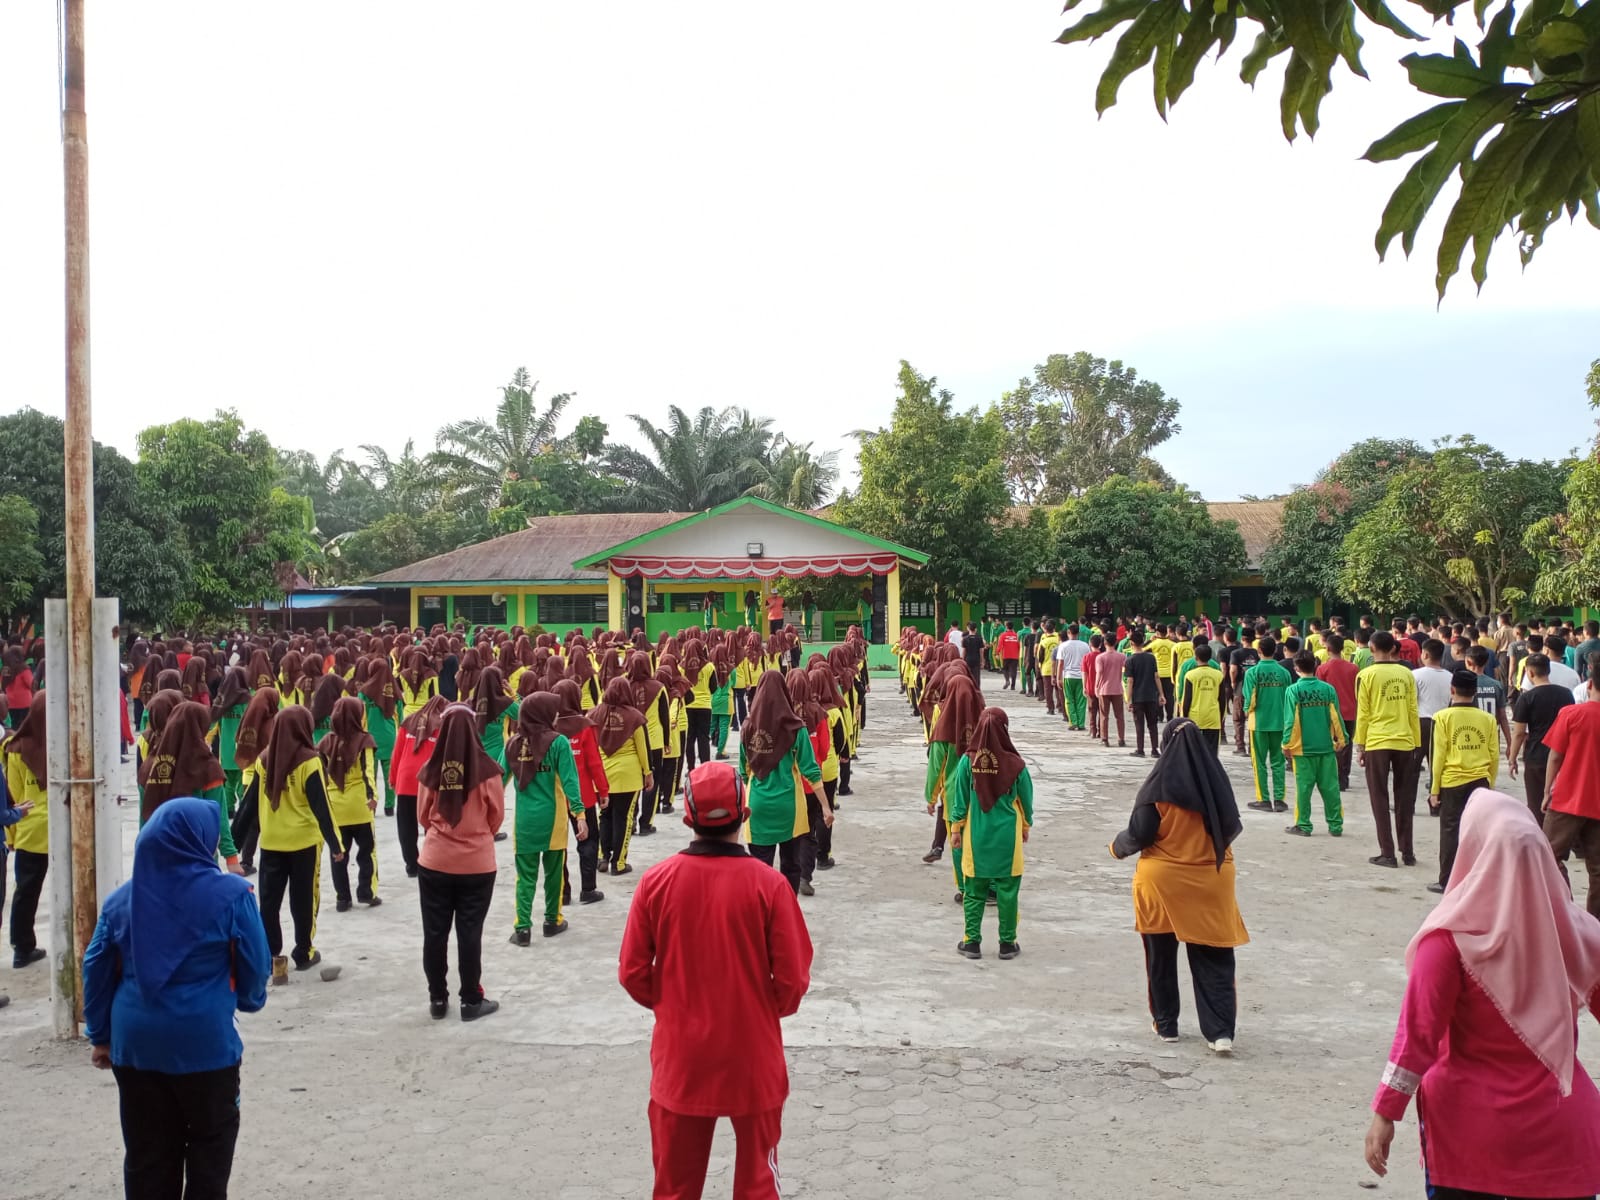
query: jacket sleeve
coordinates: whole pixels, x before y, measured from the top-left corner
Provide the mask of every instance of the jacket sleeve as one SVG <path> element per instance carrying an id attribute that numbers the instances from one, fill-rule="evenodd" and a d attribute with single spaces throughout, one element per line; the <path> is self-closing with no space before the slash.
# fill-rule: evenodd
<path id="1" fill-rule="evenodd" d="M 815 785 L 820 786 L 822 779 L 821 770 L 812 747 L 810 738 L 797 736 L 794 745 L 797 765 L 803 778 Z"/>
<path id="2" fill-rule="evenodd" d="M 237 844 L 241 842 L 249 843 L 251 834 L 259 835 L 259 802 L 262 776 L 259 771 L 251 770 L 250 781 L 236 808 L 235 825 L 229 832 Z"/>
<path id="3" fill-rule="evenodd" d="M 781 1018 L 795 1013 L 809 987 L 813 948 L 795 893 L 780 878 L 768 887 L 769 904 L 767 941 L 773 1000 Z"/>
<path id="4" fill-rule="evenodd" d="M 322 771 L 316 770 L 308 774 L 305 780 L 305 790 L 307 801 L 324 839 L 330 848 L 331 853 L 338 855 L 344 853 L 337 829 L 332 819 Z"/>
<path id="5" fill-rule="evenodd" d="M 410 742 L 410 734 L 403 729 L 397 730 L 390 763 L 389 777 L 387 782 L 389 792 L 397 792 L 397 782 L 401 762 L 408 750 Z"/>
<path id="6" fill-rule="evenodd" d="M 120 954 L 109 932 L 106 914 L 102 911 L 82 963 L 84 1037 L 95 1047 L 108 1046 L 111 1040 L 111 1015 L 113 999 L 121 977 L 121 963 Z"/>
<path id="7" fill-rule="evenodd" d="M 271 959 L 258 903 L 252 893 L 246 892 L 235 903 L 232 913 L 233 970 L 237 1010 L 246 1013 L 260 1011 L 266 1003 L 266 988 L 271 969 Z"/>
<path id="8" fill-rule="evenodd" d="M 558 775 L 567 798 L 569 814 L 574 817 L 584 817 L 581 786 L 578 777 L 576 762 L 569 742 L 564 738 L 558 738 L 555 744 L 559 747 L 557 765 Z"/>
<path id="9" fill-rule="evenodd" d="M 649 777 L 652 773 L 649 757 L 647 738 L 643 725 L 634 731 L 632 742 L 632 746 L 639 761 L 641 774 Z"/>
<path id="10" fill-rule="evenodd" d="M 654 882 L 647 876 L 640 881 L 630 905 L 620 951 L 618 981 L 635 1002 L 648 1009 L 654 1008 L 654 974 L 655 948 L 653 918 Z"/>
<path id="11" fill-rule="evenodd" d="M 1111 846 L 1113 856 L 1120 859 L 1139 853 L 1153 845 L 1159 836 L 1160 824 L 1160 814 L 1156 804 L 1136 804 L 1131 815 L 1128 827 L 1116 837 Z"/>
<path id="12" fill-rule="evenodd" d="M 587 730 L 580 736 L 579 743 L 585 765 L 588 771 L 596 798 L 609 797 L 609 781 L 605 771 L 603 758 L 599 752 L 596 738 L 592 730 Z"/>
<path id="13" fill-rule="evenodd" d="M 1017 803 L 1027 824 L 1030 828 L 1034 823 L 1033 798 L 1033 789 L 1029 772 L 1025 766 L 1017 778 L 1013 788 Z"/>
<path id="14" fill-rule="evenodd" d="M 492 833 L 498 833 L 503 826 L 505 813 L 505 801 L 503 781 L 497 776 L 484 782 L 486 804 L 488 811 L 489 827 Z"/>
<path id="15" fill-rule="evenodd" d="M 957 764 L 944 794 L 945 812 L 946 818 L 952 827 L 959 825 L 964 821 L 970 809 L 973 791 L 970 762 L 964 755 Z"/>
<path id="16" fill-rule="evenodd" d="M 1413 957 L 1397 1030 L 1386 1066 L 1372 1104 L 1373 1111 L 1393 1121 L 1403 1116 L 1426 1071 L 1436 1062 L 1442 1041 L 1449 1029 L 1461 990 L 1462 966 L 1452 938 L 1442 931 L 1424 938 Z"/>

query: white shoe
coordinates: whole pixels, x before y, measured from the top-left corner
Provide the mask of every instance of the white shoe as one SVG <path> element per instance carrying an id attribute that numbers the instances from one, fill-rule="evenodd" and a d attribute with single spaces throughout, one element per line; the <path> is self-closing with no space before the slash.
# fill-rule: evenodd
<path id="1" fill-rule="evenodd" d="M 1233 1049 L 1233 1039 L 1224 1037 L 1207 1043 L 1210 1050 L 1219 1055 L 1224 1056 L 1231 1056 Z"/>

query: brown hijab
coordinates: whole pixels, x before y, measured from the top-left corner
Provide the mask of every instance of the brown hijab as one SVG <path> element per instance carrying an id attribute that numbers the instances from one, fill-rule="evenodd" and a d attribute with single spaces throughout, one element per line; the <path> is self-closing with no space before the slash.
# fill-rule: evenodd
<path id="1" fill-rule="evenodd" d="M 405 718 L 402 727 L 412 739 L 414 749 L 426 743 L 438 733 L 445 710 L 450 706 L 442 697 L 435 695 L 414 712 Z"/>
<path id="2" fill-rule="evenodd" d="M 250 698 L 249 678 L 245 668 L 233 667 L 227 671 L 212 703 L 211 718 L 213 723 L 247 705 Z"/>
<path id="3" fill-rule="evenodd" d="M 815 730 L 827 721 L 825 711 L 815 698 L 812 681 L 807 671 L 802 668 L 793 668 L 786 673 L 785 682 L 792 706 L 808 730 Z"/>
<path id="4" fill-rule="evenodd" d="M 181 672 L 181 690 L 186 700 L 194 700 L 203 695 L 208 695 L 207 678 L 208 663 L 202 655 L 193 655 Z"/>
<path id="5" fill-rule="evenodd" d="M 458 666 L 456 682 L 459 696 L 474 696 L 483 670 L 483 664 L 478 651 L 475 647 L 464 651 Z"/>
<path id="6" fill-rule="evenodd" d="M 965 752 L 971 765 L 973 783 L 981 810 L 988 813 L 1000 798 L 1010 792 L 1025 765 L 1010 736 L 1007 712 L 997 707 L 988 707 L 981 712 Z"/>
<path id="7" fill-rule="evenodd" d="M 157 692 L 146 707 L 146 714 L 148 718 L 147 745 L 154 747 L 160 736 L 170 715 L 178 705 L 184 702 L 181 691 L 176 688 L 168 688 Z"/>
<path id="8" fill-rule="evenodd" d="M 264 687 L 257 690 L 246 709 L 235 738 L 235 765 L 240 769 L 248 768 L 254 763 L 270 740 L 273 724 L 281 702 L 277 689 Z"/>
<path id="9" fill-rule="evenodd" d="M 198 703 L 182 700 L 167 717 L 160 735 L 139 767 L 138 779 L 143 791 L 141 799 L 141 821 L 146 821 L 163 802 L 177 797 L 199 797 L 206 791 L 221 786 L 224 780 L 223 769 L 207 740 L 211 719 L 210 709 Z"/>
<path id="10" fill-rule="evenodd" d="M 938 720 L 931 731 L 930 741 L 947 743 L 958 749 L 968 744 L 984 708 L 984 702 L 975 685 L 966 674 L 952 676 L 946 683 Z"/>
<path id="11" fill-rule="evenodd" d="M 377 707 L 385 718 L 392 720 L 395 714 L 396 700 L 392 669 L 386 655 L 380 655 L 370 660 L 366 678 L 360 692 Z"/>
<path id="12" fill-rule="evenodd" d="M 553 725 L 556 730 L 575 744 L 585 728 L 593 729 L 595 725 L 591 715 L 582 710 L 582 699 L 578 684 L 569 678 L 556 682 L 552 691 L 560 706 L 560 713 Z"/>
<path id="13" fill-rule="evenodd" d="M 15 731 L 3 745 L 6 751 L 17 754 L 32 773 L 41 787 L 48 786 L 47 723 L 45 692 L 41 689 L 32 696 L 27 713 Z M 12 803 L 20 803 L 20 798 L 15 798 Z"/>
<path id="14" fill-rule="evenodd" d="M 438 740 L 431 756 L 419 771 L 418 782 L 436 793 L 439 811 L 447 823 L 453 827 L 459 824 L 468 797 L 486 780 L 501 778 L 501 768 L 483 749 L 473 709 L 463 703 L 445 707 L 438 729 Z"/>
<path id="15" fill-rule="evenodd" d="M 473 697 L 473 705 L 478 723 L 478 730 L 481 735 L 510 708 L 513 702 L 508 695 L 504 677 L 498 666 L 492 666 L 483 670 Z"/>
<path id="16" fill-rule="evenodd" d="M 516 732 L 507 746 L 507 762 L 518 787 L 526 787 L 539 770 L 559 733 L 556 724 L 560 716 L 560 701 L 553 693 L 538 693 L 521 705 Z"/>
<path id="17" fill-rule="evenodd" d="M 753 777 L 764 778 L 776 768 L 792 748 L 803 725 L 801 717 L 795 713 L 784 679 L 775 670 L 763 675 L 740 732 L 746 765 Z"/>
<path id="18" fill-rule="evenodd" d="M 347 698 L 347 688 L 344 680 L 336 675 L 324 674 L 317 679 L 310 706 L 310 711 L 314 727 L 331 720 L 335 706 L 343 698 Z"/>
<path id="19" fill-rule="evenodd" d="M 627 677 L 632 689 L 635 706 L 642 712 L 648 712 L 657 701 L 665 686 L 653 676 L 650 657 L 647 652 L 635 651 L 629 655 L 627 662 Z"/>
<path id="20" fill-rule="evenodd" d="M 317 749 L 312 739 L 313 724 L 309 710 L 300 705 L 286 707 L 278 714 L 265 758 L 267 794 L 272 810 L 277 812 L 290 776 L 298 767 L 317 756 Z"/>
<path id="21" fill-rule="evenodd" d="M 597 737 L 600 749 L 606 755 L 616 754 L 645 723 L 645 718 L 634 705 L 632 687 L 626 679 L 617 678 L 608 685 L 601 702 L 592 712 L 592 718 L 597 728 Z"/>
<path id="22" fill-rule="evenodd" d="M 316 745 L 332 781 L 340 787 L 364 751 L 375 748 L 375 741 L 363 727 L 365 708 L 361 701 L 353 697 L 345 696 L 335 702 L 331 716 L 331 730 Z"/>

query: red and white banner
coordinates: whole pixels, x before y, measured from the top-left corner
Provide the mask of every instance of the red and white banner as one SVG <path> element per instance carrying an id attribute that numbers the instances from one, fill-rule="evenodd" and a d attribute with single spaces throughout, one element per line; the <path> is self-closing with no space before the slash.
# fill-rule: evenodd
<path id="1" fill-rule="evenodd" d="M 891 554 L 832 555 L 795 558 L 702 559 L 678 558 L 616 557 L 609 560 L 610 568 L 620 577 L 642 577 L 650 579 L 752 579 L 885 575 L 896 568 L 899 555 Z"/>

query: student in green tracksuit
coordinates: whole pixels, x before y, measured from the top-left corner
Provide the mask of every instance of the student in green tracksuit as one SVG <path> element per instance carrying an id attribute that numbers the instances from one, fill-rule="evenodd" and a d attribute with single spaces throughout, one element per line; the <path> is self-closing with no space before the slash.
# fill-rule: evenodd
<path id="1" fill-rule="evenodd" d="M 247 672 L 241 667 L 232 667 L 226 673 L 211 708 L 216 756 L 223 767 L 226 814 L 223 824 L 225 828 L 233 817 L 240 796 L 241 770 L 237 768 L 235 757 L 239 724 L 249 703 L 250 695 Z"/>
<path id="2" fill-rule="evenodd" d="M 497 666 L 483 669 L 473 699 L 480 740 L 486 754 L 504 770 L 507 766 L 505 732 L 507 722 L 518 721 L 520 704 L 508 694 L 503 673 Z"/>
<path id="3" fill-rule="evenodd" d="M 715 671 L 712 687 L 711 704 L 712 724 L 711 737 L 718 761 L 727 759 L 726 747 L 734 712 L 734 671 L 730 653 L 726 646 L 720 645 L 710 652 L 710 661 Z"/>
<path id="4" fill-rule="evenodd" d="M 569 740 L 555 731 L 555 723 L 560 715 L 560 702 L 554 694 L 541 692 L 528 697 L 520 707 L 516 731 L 505 750 L 515 795 L 514 819 L 516 884 L 515 893 L 515 923 L 510 943 L 524 947 L 530 945 L 532 904 L 541 868 L 544 882 L 544 935 L 548 939 L 566 931 L 568 924 L 561 911 L 566 850 L 568 843 L 569 818 L 575 823 L 577 839 L 582 842 L 590 837 L 575 760 Z"/>
<path id="5" fill-rule="evenodd" d="M 1292 836 L 1311 836 L 1311 796 L 1314 787 L 1321 794 L 1325 819 L 1331 836 L 1342 836 L 1343 817 L 1338 775 L 1338 753 L 1345 743 L 1345 732 L 1337 693 L 1331 685 L 1316 678 L 1317 662 L 1314 650 L 1306 649 L 1297 653 L 1294 663 L 1299 679 L 1284 693 L 1290 721 L 1284 739 L 1284 751 L 1295 760 L 1296 801 L 1295 822 L 1285 831 Z"/>
<path id="6" fill-rule="evenodd" d="M 1283 732 L 1287 724 L 1285 694 L 1292 681 L 1287 671 L 1274 660 L 1278 643 L 1269 635 L 1265 635 L 1256 642 L 1260 661 L 1245 672 L 1241 688 L 1242 703 L 1250 734 L 1250 749 L 1257 800 L 1247 805 L 1252 811 L 1287 812 Z"/>
<path id="7" fill-rule="evenodd" d="M 924 857 L 923 862 L 936 862 L 953 825 L 949 804 L 949 786 L 964 750 L 984 709 L 984 701 L 969 675 L 953 673 L 948 680 L 931 730 L 925 782 L 925 798 L 929 814 L 938 813 L 943 822 L 933 849 Z M 958 904 L 964 900 L 964 879 L 961 854 L 951 855 Z"/>
<path id="8" fill-rule="evenodd" d="M 745 829 L 751 855 L 771 866 L 777 856 L 781 872 L 797 894 L 804 872 L 801 843 L 811 833 L 805 782 L 815 790 L 822 786 L 822 774 L 800 716 L 794 711 L 782 671 L 772 670 L 763 675 L 745 721 L 741 723 L 740 772 L 747 782 L 749 815 Z"/>
<path id="9" fill-rule="evenodd" d="M 395 809 L 395 795 L 389 781 L 397 731 L 397 717 L 396 692 L 390 664 L 386 656 L 378 655 L 371 662 L 366 679 L 359 690 L 365 705 L 366 727 L 373 740 L 377 778 L 382 780 L 385 791 L 384 802 L 384 815 L 393 817 Z"/>
<path id="10" fill-rule="evenodd" d="M 952 819 L 951 838 L 955 857 L 964 861 L 964 937 L 957 949 L 965 958 L 981 958 L 981 924 L 989 895 L 997 899 L 1000 959 L 1013 959 L 1021 952 L 1017 939 L 1018 899 L 1024 864 L 1023 846 L 1033 823 L 1032 779 L 1009 734 L 1007 713 L 992 706 L 983 711 L 952 778 L 947 807 Z"/>

